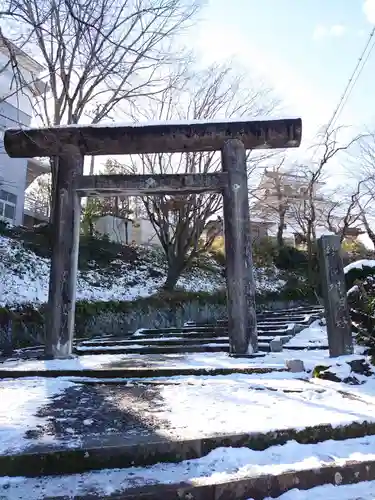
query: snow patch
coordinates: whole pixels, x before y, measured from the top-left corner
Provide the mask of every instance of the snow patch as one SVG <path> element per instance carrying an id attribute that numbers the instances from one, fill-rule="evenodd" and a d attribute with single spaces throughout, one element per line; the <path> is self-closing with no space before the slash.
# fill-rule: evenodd
<path id="1" fill-rule="evenodd" d="M 126 489 L 148 485 L 181 483 L 194 484 L 202 484 L 210 482 L 221 482 L 268 474 L 275 475 L 294 470 L 300 471 L 332 464 L 343 465 L 350 461 L 361 461 L 374 460 L 375 436 L 371 436 L 364 438 L 350 439 L 340 442 L 331 440 L 316 444 L 306 445 L 291 441 L 284 445 L 271 447 L 264 451 L 254 451 L 247 448 L 217 448 L 204 457 L 176 463 L 161 463 L 147 467 L 133 467 L 125 469 L 109 469 L 67 476 L 34 478 L 16 477 L 0 477 L 0 490 L 6 491 L 6 497 L 10 500 L 38 500 L 45 497 L 60 497 L 62 491 L 67 497 L 84 496 L 89 492 L 102 496 L 118 493 Z M 361 496 L 366 492 L 372 495 L 375 493 L 375 482 L 355 484 L 348 490 L 346 486 L 336 487 L 329 485 L 306 491 L 293 490 L 281 496 L 283 500 L 311 499 L 338 500 L 360 498 L 372 500 L 373 496 Z M 354 496 L 345 496 L 345 491 L 351 492 Z"/>
<path id="2" fill-rule="evenodd" d="M 315 346 L 328 346 L 328 339 L 326 326 L 320 326 L 320 319 L 312 323 L 308 328 L 306 328 L 293 337 L 289 342 L 284 345 L 285 350 L 290 346 L 306 347 Z"/>
<path id="3" fill-rule="evenodd" d="M 242 123 L 258 121 L 271 122 L 275 120 L 295 120 L 300 118 L 293 117 L 281 116 L 265 117 L 258 116 L 254 117 L 246 117 L 246 116 L 226 118 L 194 119 L 163 121 L 164 120 L 158 121 L 151 120 L 143 122 L 102 122 L 95 124 L 86 124 L 82 123 L 76 124 L 58 125 L 52 128 L 80 128 L 88 130 L 92 128 L 103 128 L 126 127 L 141 127 L 164 126 L 180 126 L 204 124 L 235 123 L 237 122 Z M 33 130 L 33 128 L 27 127 L 20 127 L 24 130 Z M 49 127 L 42 127 L 41 130 L 51 128 Z"/>
<path id="4" fill-rule="evenodd" d="M 25 433 L 29 430 L 35 430 L 39 426 L 46 423 L 47 419 L 36 416 L 38 409 L 43 406 L 49 403 L 53 397 L 58 395 L 68 388 L 73 386 L 75 383 L 66 379 L 34 378 L 29 379 L 11 380 L 4 380 L 0 381 L 0 399 L 2 403 L 0 406 L 0 454 L 7 454 L 16 452 L 24 449 L 33 444 L 33 440 L 25 438 Z M 37 440 L 39 444 L 51 444 L 55 441 L 52 436 Z"/>
<path id="5" fill-rule="evenodd" d="M 147 297 L 154 294 L 161 288 L 165 281 L 167 273 L 166 266 L 155 261 L 155 253 L 140 246 L 141 257 L 145 260 L 144 264 L 136 266 L 117 260 L 112 262 L 117 262 L 116 277 L 106 269 L 91 269 L 78 272 L 77 283 L 77 299 L 91 301 L 132 301 L 142 297 Z M 21 243 L 6 237 L 0 236 L 0 306 L 8 305 L 10 306 L 24 303 L 41 304 L 47 302 L 50 268 L 50 260 L 39 256 L 23 247 Z M 177 284 L 177 288 L 190 292 L 200 292 L 215 293 L 226 285 L 218 267 L 216 272 L 193 267 L 181 276 Z M 277 268 L 267 269 L 260 268 L 254 270 L 257 292 L 264 293 L 279 290 L 287 283 L 277 277 L 278 272 Z M 158 270 L 155 276 L 149 274 L 152 269 Z"/>
<path id="6" fill-rule="evenodd" d="M 363 270 L 363 267 L 368 267 L 372 268 L 375 267 L 375 260 L 362 259 L 351 263 L 344 267 L 344 273 L 347 274 L 350 270 L 355 269 Z"/>
<path id="7" fill-rule="evenodd" d="M 330 484 L 325 485 L 306 490 L 293 489 L 280 496 L 277 500 L 373 500 L 375 497 L 375 481 L 369 481 L 346 485 L 342 485 L 338 486 Z M 276 500 L 269 497 L 264 500 Z"/>

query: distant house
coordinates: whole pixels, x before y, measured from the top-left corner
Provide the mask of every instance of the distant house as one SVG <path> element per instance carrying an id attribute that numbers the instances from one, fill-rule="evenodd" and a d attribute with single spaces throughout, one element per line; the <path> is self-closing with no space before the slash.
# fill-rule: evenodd
<path id="1" fill-rule="evenodd" d="M 301 238 L 296 221 L 296 213 L 303 204 L 305 200 L 312 198 L 313 202 L 318 214 L 322 214 L 326 213 L 333 203 L 320 193 L 320 189 L 326 184 L 322 182 L 316 182 L 312 187 L 312 193 L 308 192 L 310 187 L 308 180 L 305 176 L 277 170 L 269 170 L 265 169 L 258 186 L 255 191 L 255 201 L 250 209 L 256 213 L 260 220 L 273 220 L 272 237 L 276 235 L 280 206 L 285 206 L 285 226 L 284 239 L 286 243 L 294 245 L 300 243 Z M 321 221 L 322 229 L 323 231 L 323 221 Z"/>
<path id="2" fill-rule="evenodd" d="M 156 232 L 150 220 L 145 218 L 132 219 L 123 217 L 117 217 L 107 214 L 97 219 L 94 224 L 95 229 L 100 235 L 109 237 L 110 241 L 122 244 L 151 245 L 162 246 Z"/>
<path id="3" fill-rule="evenodd" d="M 253 242 L 258 241 L 269 236 L 269 232 L 270 228 L 274 225 L 274 222 L 258 219 L 251 219 L 250 224 L 251 237 Z M 213 240 L 220 237 L 224 237 L 224 226 L 223 222 L 221 218 L 213 221 L 208 222 L 202 236 L 205 241 Z"/>
<path id="4" fill-rule="evenodd" d="M 268 214 L 273 210 L 275 214 L 278 206 L 282 201 L 288 206 L 301 202 L 309 196 L 309 187 L 308 180 L 303 176 L 277 170 L 268 170 L 266 168 L 256 189 L 256 201 L 252 208 L 259 213 L 264 213 Z M 326 184 L 322 182 L 316 182 L 313 186 L 312 198 L 317 206 L 322 206 L 329 202 L 318 191 Z M 287 210 L 287 217 L 291 215 L 290 210 Z"/>

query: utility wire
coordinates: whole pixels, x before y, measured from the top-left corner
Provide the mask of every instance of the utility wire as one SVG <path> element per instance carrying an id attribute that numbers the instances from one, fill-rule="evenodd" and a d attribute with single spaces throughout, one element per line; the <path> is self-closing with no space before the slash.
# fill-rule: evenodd
<path id="1" fill-rule="evenodd" d="M 358 80 L 374 48 L 375 44 L 375 39 L 370 48 L 371 41 L 374 37 L 375 33 L 375 28 L 373 28 L 369 36 L 366 44 L 348 81 L 344 91 L 325 129 L 324 136 L 334 124 L 337 120 L 341 113 L 350 96 L 352 91 Z M 313 161 L 320 146 L 316 146 L 315 150 L 311 159 Z"/>
<path id="2" fill-rule="evenodd" d="M 359 58 L 352 74 L 349 79 L 344 91 L 334 112 L 326 128 L 326 133 L 330 128 L 337 120 L 349 98 L 351 93 L 359 78 L 368 60 L 375 45 L 374 41 L 369 50 L 368 49 L 375 34 L 375 27 L 371 32 L 368 39 L 367 43 Z M 368 50 L 366 57 L 365 55 Z"/>

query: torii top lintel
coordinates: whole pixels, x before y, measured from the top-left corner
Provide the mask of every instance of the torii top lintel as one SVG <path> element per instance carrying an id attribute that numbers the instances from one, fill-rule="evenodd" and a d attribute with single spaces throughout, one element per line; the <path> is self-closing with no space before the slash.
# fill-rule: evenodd
<path id="1" fill-rule="evenodd" d="M 73 125 L 58 127 L 34 129 L 7 129 L 4 138 L 5 149 L 10 157 L 26 158 L 61 155 L 68 145 L 77 146 L 83 155 L 107 155 L 214 151 L 222 149 L 225 142 L 230 139 L 239 139 L 243 142 L 246 149 L 290 148 L 300 146 L 302 131 L 302 120 L 298 118 L 251 120 L 243 118 L 234 121 L 209 121 L 171 122 L 120 126 L 112 125 L 93 125 L 89 126 Z"/>

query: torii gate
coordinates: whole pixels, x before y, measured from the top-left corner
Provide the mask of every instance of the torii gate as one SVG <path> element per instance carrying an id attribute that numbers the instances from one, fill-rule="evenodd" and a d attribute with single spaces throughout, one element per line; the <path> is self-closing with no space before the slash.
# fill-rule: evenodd
<path id="1" fill-rule="evenodd" d="M 81 208 L 80 198 L 88 196 L 134 196 L 213 192 L 222 192 L 223 199 L 227 277 L 228 325 L 231 355 L 245 355 L 254 353 L 258 351 L 255 302 L 255 286 L 253 274 L 246 161 L 246 149 L 294 148 L 300 145 L 303 123 L 300 118 L 253 121 L 245 119 L 207 122 L 195 121 L 187 122 L 120 126 L 104 125 L 80 126 L 76 125 L 37 129 L 7 129 L 4 139 L 5 149 L 10 157 L 23 158 L 54 156 L 58 158 L 57 184 L 53 196 L 53 236 L 47 319 L 46 324 L 46 358 L 67 358 L 71 356 L 74 333 L 75 311 Z M 147 175 L 83 175 L 84 155 L 105 155 L 200 152 L 221 150 L 223 171 L 214 173 L 196 174 Z"/>

